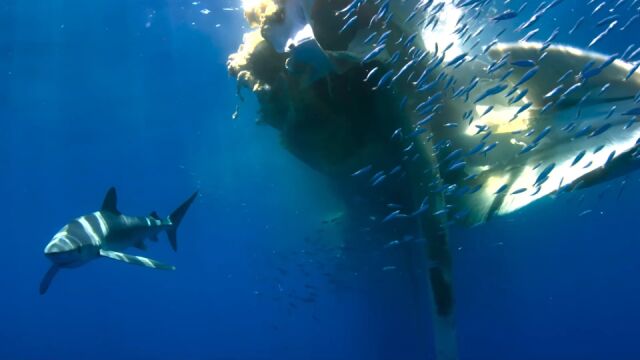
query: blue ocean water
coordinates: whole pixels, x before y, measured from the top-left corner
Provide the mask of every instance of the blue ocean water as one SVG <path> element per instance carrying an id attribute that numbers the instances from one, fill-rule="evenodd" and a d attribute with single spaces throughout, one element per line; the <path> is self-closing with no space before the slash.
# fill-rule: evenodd
<path id="1" fill-rule="evenodd" d="M 257 105 L 250 95 L 240 106 L 238 119 L 231 120 L 237 104 L 236 81 L 227 74 L 226 60 L 242 40 L 242 12 L 222 10 L 240 6 L 236 1 L 219 0 L 193 5 L 191 1 L 65 1 L 29 2 L 6 0 L 0 3 L 0 132 L 2 254 L 0 286 L 0 359 L 433 359 L 428 300 L 414 288 L 414 278 L 403 272 L 386 272 L 359 282 L 367 267 L 342 269 L 337 248 L 341 205 L 326 179 L 281 147 L 276 130 L 255 124 Z M 639 176 L 633 172 L 623 188 L 620 179 L 562 197 L 545 199 L 519 212 L 478 227 L 452 230 L 460 358 L 465 359 L 640 359 L 637 343 L 640 291 L 639 245 L 635 232 Z M 109 186 L 117 187 L 121 212 L 144 215 L 154 210 L 165 216 L 197 189 L 201 192 L 178 231 L 178 253 L 173 253 L 164 237 L 145 254 L 177 266 L 177 272 L 154 271 L 102 259 L 78 269 L 60 271 L 46 296 L 38 295 L 38 283 L 50 264 L 41 252 L 51 236 L 72 218 L 98 209 Z M 561 27 L 557 41 L 584 48 L 599 31 L 584 1 L 565 1 L 538 23 L 541 35 Z M 640 28 L 637 24 L 597 43 L 594 50 L 609 54 L 624 51 Z M 572 37 L 565 33 L 581 15 L 588 19 Z M 376 266 L 385 261 L 382 253 L 362 255 Z M 538 5 L 531 1 L 524 10 L 530 16 Z M 524 2 L 510 1 L 508 7 L 517 8 Z"/>

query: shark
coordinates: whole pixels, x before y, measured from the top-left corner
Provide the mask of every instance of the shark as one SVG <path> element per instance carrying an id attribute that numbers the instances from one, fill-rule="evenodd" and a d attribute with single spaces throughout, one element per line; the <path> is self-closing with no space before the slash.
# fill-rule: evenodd
<path id="1" fill-rule="evenodd" d="M 53 279 L 60 269 L 79 267 L 93 260 L 101 258 L 108 258 L 131 264 L 162 270 L 175 270 L 175 267 L 149 258 L 123 253 L 128 248 L 134 247 L 142 250 L 146 249 L 145 240 L 157 241 L 159 232 L 166 232 L 170 244 L 173 250 L 177 251 L 177 241 L 176 232 L 185 214 L 198 195 L 197 190 L 167 217 L 163 219 L 154 211 L 148 216 L 131 216 L 123 214 L 118 210 L 116 189 L 112 186 L 107 192 L 100 210 L 74 219 L 56 233 L 44 249 L 44 254 L 53 263 L 41 281 L 39 290 L 40 294 L 45 294 L 49 288 Z"/>

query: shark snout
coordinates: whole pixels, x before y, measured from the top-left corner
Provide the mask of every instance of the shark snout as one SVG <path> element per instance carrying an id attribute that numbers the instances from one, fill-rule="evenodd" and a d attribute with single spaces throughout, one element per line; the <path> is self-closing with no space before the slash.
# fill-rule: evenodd
<path id="1" fill-rule="evenodd" d="M 44 249 L 45 256 L 51 260 L 55 264 L 63 266 L 68 266 L 79 261 L 81 257 L 82 248 L 65 238 L 56 238 L 49 242 Z"/>
<path id="2" fill-rule="evenodd" d="M 45 255 L 51 255 L 70 252 L 77 251 L 80 247 L 79 245 L 74 243 L 65 237 L 58 237 L 51 240 L 45 247 L 44 251 Z"/>
<path id="3" fill-rule="evenodd" d="M 53 241 L 52 241 L 48 244 L 47 244 L 44 250 L 44 254 L 48 256 L 48 255 L 52 255 L 64 252 L 70 250 L 62 246 L 59 242 Z"/>

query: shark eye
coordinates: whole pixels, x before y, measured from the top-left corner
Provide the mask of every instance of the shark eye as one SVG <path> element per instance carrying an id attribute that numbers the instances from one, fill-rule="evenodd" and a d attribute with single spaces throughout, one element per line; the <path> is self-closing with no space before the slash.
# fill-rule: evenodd
<path id="1" fill-rule="evenodd" d="M 81 253 L 82 249 L 81 247 L 78 247 L 76 251 L 78 252 L 76 253 Z"/>

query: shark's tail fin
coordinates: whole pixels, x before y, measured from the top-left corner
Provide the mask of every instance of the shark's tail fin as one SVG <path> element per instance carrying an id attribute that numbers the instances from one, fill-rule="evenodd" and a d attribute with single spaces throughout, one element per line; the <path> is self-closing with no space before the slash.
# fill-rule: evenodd
<path id="1" fill-rule="evenodd" d="M 177 240 L 176 235 L 177 229 L 181 222 L 188 209 L 199 193 L 196 191 L 182 204 L 169 215 L 169 219 L 171 226 L 167 229 L 167 233 L 170 243 L 170 244 L 174 251 L 177 251 Z"/>

